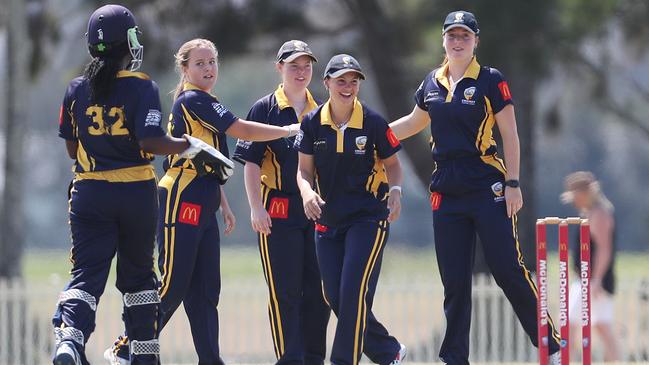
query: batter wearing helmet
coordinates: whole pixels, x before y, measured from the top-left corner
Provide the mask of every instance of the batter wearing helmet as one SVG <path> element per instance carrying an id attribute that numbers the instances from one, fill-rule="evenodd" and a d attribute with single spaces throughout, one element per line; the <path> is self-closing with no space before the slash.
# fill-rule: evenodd
<path id="1" fill-rule="evenodd" d="M 70 187 L 70 213 L 72 278 L 60 294 L 53 320 L 56 342 L 53 364 L 58 365 L 88 365 L 84 347 L 95 327 L 95 314 L 99 300 L 105 288 L 112 259 L 117 254 L 117 287 L 123 294 L 124 307 L 123 320 L 132 340 L 130 355 L 133 364 L 157 364 L 159 349 L 156 325 L 159 301 L 153 256 L 157 210 L 156 182 L 151 153 L 162 154 L 187 152 L 192 149 L 186 140 L 167 136 L 161 126 L 161 112 L 157 85 L 145 74 L 136 71 L 142 62 L 142 48 L 137 39 L 138 28 L 134 16 L 126 7 L 106 4 L 91 15 L 88 25 L 87 42 L 92 61 L 87 65 L 83 76 L 73 79 L 66 90 L 60 113 L 59 136 L 65 139 L 68 154 L 74 161 L 74 178 Z"/>

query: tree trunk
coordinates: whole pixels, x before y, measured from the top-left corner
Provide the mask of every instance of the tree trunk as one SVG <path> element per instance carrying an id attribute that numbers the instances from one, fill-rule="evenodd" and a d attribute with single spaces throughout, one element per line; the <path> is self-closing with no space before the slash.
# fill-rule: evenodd
<path id="1" fill-rule="evenodd" d="M 376 0 L 344 0 L 359 24 L 362 32 L 364 46 L 367 52 L 381 101 L 386 110 L 389 121 L 393 121 L 400 117 L 410 113 L 413 107 L 411 88 L 408 86 L 398 62 L 398 56 L 405 53 L 403 49 L 398 46 L 398 36 L 392 23 Z M 408 157 L 419 180 L 424 186 L 428 186 L 432 169 L 432 159 L 429 147 L 427 133 L 420 133 L 402 142 L 405 153 Z"/>
<path id="2" fill-rule="evenodd" d="M 9 0 L 4 22 L 8 27 L 7 54 L 7 83 L 6 87 L 7 103 L 5 130 L 5 184 L 2 196 L 2 207 L 0 213 L 0 276 L 9 278 L 21 276 L 25 234 L 24 236 L 25 220 L 23 205 L 23 175 L 24 169 L 23 148 L 25 132 L 25 95 L 27 56 L 27 50 L 25 46 L 29 44 L 27 37 L 25 3 L 21 0 Z"/>

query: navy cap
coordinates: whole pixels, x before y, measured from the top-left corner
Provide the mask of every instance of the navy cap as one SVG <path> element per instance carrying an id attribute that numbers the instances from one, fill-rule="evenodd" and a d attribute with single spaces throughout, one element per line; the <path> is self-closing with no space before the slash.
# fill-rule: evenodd
<path id="1" fill-rule="evenodd" d="M 347 54 L 339 54 L 332 57 L 328 63 L 325 70 L 324 74 L 324 78 L 336 78 L 346 73 L 351 72 L 355 72 L 359 74 L 361 79 L 365 80 L 365 76 L 363 73 L 360 65 L 358 61 L 353 57 Z"/>
<path id="2" fill-rule="evenodd" d="M 280 48 L 277 55 L 277 63 L 282 62 L 291 62 L 299 57 L 304 55 L 309 56 L 314 62 L 318 62 L 316 58 L 313 54 L 307 43 L 300 40 L 291 40 L 284 43 Z"/>
<path id="3" fill-rule="evenodd" d="M 454 11 L 448 14 L 444 22 L 443 29 L 443 33 L 445 33 L 451 29 L 459 27 L 467 30 L 477 35 L 479 34 L 479 30 L 477 21 L 473 13 L 465 11 L 460 10 L 458 11 Z"/>

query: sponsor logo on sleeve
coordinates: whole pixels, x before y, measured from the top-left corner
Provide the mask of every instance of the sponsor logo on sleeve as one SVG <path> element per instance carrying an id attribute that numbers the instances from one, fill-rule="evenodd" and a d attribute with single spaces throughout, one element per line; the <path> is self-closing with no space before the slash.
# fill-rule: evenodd
<path id="1" fill-rule="evenodd" d="M 301 145 L 302 140 L 304 135 L 304 132 L 301 130 L 300 129 L 295 137 L 294 144 L 294 148 L 299 149 Z"/>
<path id="2" fill-rule="evenodd" d="M 159 127 L 161 122 L 161 116 L 162 116 L 160 111 L 155 109 L 150 109 L 145 119 L 145 123 L 144 125 L 145 127 L 152 126 Z"/>
<path id="3" fill-rule="evenodd" d="M 223 117 L 224 114 L 228 111 L 226 107 L 219 103 L 215 102 L 213 104 L 212 102 L 212 106 L 215 111 L 219 116 L 219 117 Z"/>
<path id="4" fill-rule="evenodd" d="M 269 210 L 269 215 L 271 218 L 286 219 L 288 218 L 288 205 L 289 203 L 288 198 L 278 198 L 276 197 L 271 199 Z"/>
<path id="5" fill-rule="evenodd" d="M 442 198 L 442 194 L 438 192 L 432 192 L 430 198 L 431 207 L 433 211 L 435 211 L 439 209 L 441 204 Z"/>
<path id="6" fill-rule="evenodd" d="M 395 148 L 399 145 L 399 141 L 395 134 L 393 133 L 392 129 L 388 127 L 387 131 L 386 132 L 386 136 L 388 141 L 393 148 Z"/>
<path id="7" fill-rule="evenodd" d="M 252 145 L 253 142 L 239 139 L 236 144 L 237 148 L 240 148 L 248 150 Z"/>
<path id="8" fill-rule="evenodd" d="M 201 212 L 201 207 L 200 205 L 184 202 L 182 202 L 179 211 L 178 222 L 181 223 L 197 226 L 199 225 L 200 216 Z"/>
<path id="9" fill-rule="evenodd" d="M 498 85 L 501 95 L 504 101 L 507 101 L 512 99 L 512 96 L 510 90 L 506 81 L 501 81 Z"/>

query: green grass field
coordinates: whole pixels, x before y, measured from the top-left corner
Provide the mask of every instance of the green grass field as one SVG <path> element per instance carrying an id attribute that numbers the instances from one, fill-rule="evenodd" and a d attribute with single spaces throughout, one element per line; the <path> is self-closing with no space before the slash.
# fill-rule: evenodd
<path id="1" fill-rule="evenodd" d="M 393 245 L 386 248 L 381 273 L 382 277 L 392 280 L 425 276 L 439 277 L 433 248 L 415 249 L 410 249 L 403 246 Z M 62 250 L 28 250 L 24 259 L 24 277 L 31 282 L 45 282 L 56 277 L 66 280 L 71 266 L 69 259 L 69 252 Z M 256 278 L 263 279 L 258 251 L 254 245 L 228 246 L 221 250 L 221 270 L 223 279 L 231 279 L 252 280 Z M 618 254 L 616 265 L 616 273 L 619 280 L 642 277 L 649 277 L 649 252 L 625 252 Z M 551 280 L 558 274 L 557 254 L 549 253 L 549 260 Z M 527 262 L 528 266 L 533 266 L 534 263 Z"/>

